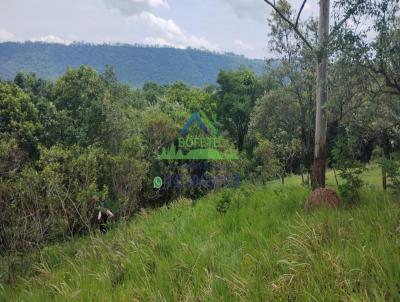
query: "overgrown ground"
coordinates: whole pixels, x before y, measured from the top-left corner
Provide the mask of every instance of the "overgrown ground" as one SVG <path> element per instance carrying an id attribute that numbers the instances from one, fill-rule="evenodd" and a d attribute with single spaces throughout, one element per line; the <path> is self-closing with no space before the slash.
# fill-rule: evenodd
<path id="1" fill-rule="evenodd" d="M 335 210 L 322 209 L 312 214 L 303 212 L 303 203 L 308 194 L 308 189 L 301 187 L 299 177 L 291 177 L 283 187 L 278 183 L 272 183 L 264 187 L 243 186 L 238 190 L 229 192 L 231 203 L 226 213 L 217 212 L 216 206 L 224 192 L 214 193 L 194 203 L 188 200 L 181 200 L 170 206 L 142 214 L 125 225 L 116 227 L 104 236 L 97 235 L 91 238 L 81 238 L 71 242 L 48 247 L 41 252 L 41 257 L 31 270 L 27 265 L 25 278 L 18 277 L 14 284 L 0 284 L 0 301 L 11 301 L 400 301 L 400 265 L 399 200 L 379 190 L 379 171 L 373 169 L 364 176 L 368 185 L 363 189 L 361 205 L 357 206 L 345 206 Z M 334 178 L 330 174 L 328 184 L 334 186 Z M 3 280 L 8 273 L 3 270 Z"/>

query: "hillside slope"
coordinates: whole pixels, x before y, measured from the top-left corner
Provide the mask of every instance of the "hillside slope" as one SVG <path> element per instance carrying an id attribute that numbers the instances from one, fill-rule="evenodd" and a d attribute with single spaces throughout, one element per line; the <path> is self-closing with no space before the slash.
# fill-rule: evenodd
<path id="1" fill-rule="evenodd" d="M 277 183 L 262 187 L 243 186 L 240 190 L 213 194 L 194 203 L 187 200 L 180 200 L 169 207 L 142 213 L 125 226 L 120 225 L 104 236 L 96 236 L 50 247 L 44 249 L 29 278 L 26 266 L 21 269 L 26 275 L 13 286 L 0 285 L 0 301 L 385 301 L 400 301 L 400 264 L 398 222 L 400 211 L 398 202 L 378 189 L 370 186 L 363 191 L 361 205 L 354 207 L 342 207 L 337 210 L 320 210 L 312 214 L 303 212 L 303 202 L 309 191 L 300 187 L 298 178 L 291 178 L 285 188 Z M 217 212 L 216 207 L 223 194 L 230 197 L 231 203 L 226 213 Z M 367 181 L 376 179 L 376 171 L 366 177 Z"/>
<path id="2" fill-rule="evenodd" d="M 242 56 L 230 54 L 220 54 L 192 49 L 161 48 L 153 47 L 142 47 L 130 45 L 105 45 L 73 44 L 68 46 L 60 44 L 52 44 L 36 42 L 17 43 L 13 42 L 0 43 L 0 78 L 7 79 L 13 78 L 18 71 L 33 72 L 44 78 L 55 78 L 61 75 L 68 66 L 76 67 L 83 64 L 92 66 L 101 72 L 107 64 L 113 66 L 119 80 L 135 87 L 141 86 L 146 82 L 152 81 L 161 84 L 165 84 L 181 80 L 192 85 L 199 86 L 214 83 L 220 69 L 231 70 L 241 66 L 252 69 L 258 74 L 262 72 L 264 64 L 263 60 L 248 59 Z"/>

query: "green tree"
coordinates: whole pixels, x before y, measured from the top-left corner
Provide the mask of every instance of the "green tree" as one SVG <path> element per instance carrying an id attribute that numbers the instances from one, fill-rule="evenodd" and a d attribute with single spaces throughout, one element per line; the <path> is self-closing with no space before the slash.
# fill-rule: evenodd
<path id="1" fill-rule="evenodd" d="M 62 139 L 66 144 L 71 145 L 76 143 L 82 146 L 88 146 L 99 141 L 104 123 L 105 118 L 103 112 L 104 84 L 97 72 L 92 68 L 85 66 L 81 66 L 77 69 L 68 68 L 66 74 L 60 77 L 56 82 L 54 87 L 55 103 L 58 110 L 65 111 L 69 118 L 70 122 L 65 128 Z"/>
<path id="2" fill-rule="evenodd" d="M 22 91 L 19 87 L 13 84 L 3 83 L 0 82 L 0 133 L 11 138 L 15 138 L 23 150 L 32 158 L 36 158 L 39 156 L 38 147 L 38 137 L 41 127 L 38 117 L 38 112 L 28 95 Z"/>
<path id="3" fill-rule="evenodd" d="M 371 40 L 363 39 L 360 43 L 356 44 L 354 51 L 354 55 L 362 58 L 360 63 L 365 66 L 367 71 L 372 73 L 375 84 L 375 89 L 386 94 L 391 94 L 400 95 L 400 54 L 398 50 L 400 47 L 400 18 L 398 14 L 399 10 L 399 3 L 395 0 L 383 0 L 378 2 L 368 10 L 366 14 L 373 20 L 373 29 L 377 34 L 376 38 Z"/>
<path id="4" fill-rule="evenodd" d="M 289 3 L 285 0 L 281 0 L 276 3 L 275 1 L 264 0 L 269 6 L 273 8 L 275 14 L 287 24 L 302 44 L 310 50 L 316 62 L 317 67 L 316 78 L 316 101 L 315 124 L 315 132 L 314 139 L 315 143 L 312 182 L 314 187 L 325 187 L 326 154 L 327 122 L 326 113 L 327 91 L 327 72 L 328 58 L 332 51 L 330 47 L 336 36 L 344 24 L 361 9 L 365 7 L 365 1 L 356 0 L 354 1 L 337 1 L 334 5 L 343 9 L 334 15 L 335 19 L 335 25 L 330 32 L 329 26 L 330 16 L 330 0 L 321 0 L 319 4 L 320 8 L 317 39 L 315 42 L 311 37 L 306 35 L 302 27 L 300 17 L 307 0 L 303 1 L 297 15 L 291 15 L 292 11 L 288 9 Z"/>
<path id="5" fill-rule="evenodd" d="M 220 71 L 217 80 L 219 86 L 217 94 L 217 112 L 222 128 L 227 131 L 231 139 L 232 139 L 239 151 L 243 150 L 244 145 L 248 130 L 250 115 L 256 102 L 257 98 L 261 96 L 263 89 L 260 81 L 253 72 L 245 69 L 241 69 L 237 71 Z"/>
<path id="6" fill-rule="evenodd" d="M 279 164 L 278 160 L 275 155 L 275 147 L 272 143 L 265 139 L 260 139 L 257 145 L 254 150 L 254 155 L 256 163 L 255 171 L 259 176 L 264 183 L 275 178 L 278 174 Z"/>
<path id="7" fill-rule="evenodd" d="M 180 104 L 187 108 L 190 112 L 203 110 L 209 114 L 212 114 L 216 106 L 215 101 L 206 91 L 196 88 L 192 88 L 188 86 L 182 82 L 177 82 L 173 84 L 166 87 L 165 95 L 168 101 L 173 103 L 175 102 Z"/>

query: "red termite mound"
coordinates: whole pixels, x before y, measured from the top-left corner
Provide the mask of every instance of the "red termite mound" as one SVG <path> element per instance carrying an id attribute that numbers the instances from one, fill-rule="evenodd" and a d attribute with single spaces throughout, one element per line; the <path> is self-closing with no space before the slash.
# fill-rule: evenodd
<path id="1" fill-rule="evenodd" d="M 331 189 L 327 188 L 318 188 L 312 192 L 306 201 L 304 206 L 306 211 L 307 210 L 312 210 L 319 207 L 324 206 L 331 208 L 336 208 L 340 204 L 340 200 L 336 192 Z"/>

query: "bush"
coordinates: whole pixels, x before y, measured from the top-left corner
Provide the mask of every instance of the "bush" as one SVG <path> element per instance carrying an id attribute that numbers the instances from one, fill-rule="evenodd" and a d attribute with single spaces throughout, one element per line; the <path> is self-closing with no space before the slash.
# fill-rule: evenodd
<path id="1" fill-rule="evenodd" d="M 148 170 L 147 162 L 143 159 L 144 155 L 143 147 L 138 139 L 134 138 L 131 138 L 124 141 L 122 147 L 122 151 L 120 155 L 109 157 L 109 161 L 112 183 L 110 184 L 113 192 L 120 204 L 121 212 L 120 211 L 121 216 L 128 217 L 132 216 L 134 212 L 138 210 L 140 205 L 140 193 L 143 187 L 143 183 Z"/>
<path id="2" fill-rule="evenodd" d="M 352 203 L 358 203 L 360 200 L 360 190 L 364 184 L 364 183 L 361 177 L 365 170 L 365 166 L 354 158 L 354 151 L 353 153 L 351 142 L 343 139 L 337 142 L 335 147 L 332 152 L 333 156 L 333 162 L 334 166 L 339 170 L 339 176 L 346 182 L 338 185 L 339 191 L 344 200 L 346 200 Z"/>
<path id="3" fill-rule="evenodd" d="M 364 183 L 361 177 L 362 173 L 365 171 L 365 167 L 360 164 L 355 166 L 344 168 L 346 167 L 339 167 L 339 176 L 346 182 L 343 184 L 339 184 L 338 188 L 340 193 L 344 199 L 354 203 L 360 201 L 360 190 Z"/>
<path id="4" fill-rule="evenodd" d="M 389 159 L 380 159 L 379 158 L 378 163 L 382 169 L 382 170 L 386 172 L 387 184 L 387 188 L 389 188 L 396 194 L 400 194 L 400 165 L 398 161 L 396 161 L 393 157 Z"/>
<path id="5" fill-rule="evenodd" d="M 216 210 L 220 213 L 226 213 L 230 207 L 231 205 L 232 200 L 231 195 L 228 191 L 224 191 L 221 196 L 219 200 L 217 201 Z"/>
<path id="6" fill-rule="evenodd" d="M 102 148 L 94 147 L 85 148 L 74 146 L 68 148 L 56 147 L 40 149 L 41 158 L 33 164 L 27 165 L 18 171 L 12 161 L 7 166 L 8 177 L 0 178 L 0 197 L 3 202 L 0 203 L 0 244 L 4 247 L 3 251 L 21 251 L 42 246 L 44 243 L 62 240 L 75 235 L 91 232 L 96 221 L 95 216 L 96 206 L 91 197 L 101 195 L 105 198 L 110 198 L 114 203 L 109 206 L 118 210 L 116 214 L 120 216 L 130 217 L 139 207 L 139 200 L 143 182 L 147 171 L 146 162 L 142 160 L 143 154 L 136 149 L 134 141 L 126 141 L 124 145 L 124 150 L 120 155 L 112 156 L 106 153 Z M 4 161 L 13 157 L 0 151 L 0 166 L 4 166 Z"/>

